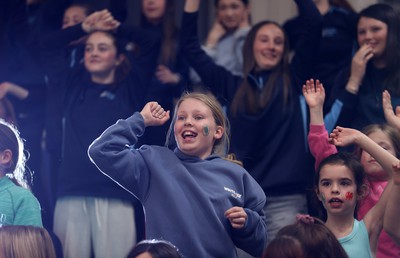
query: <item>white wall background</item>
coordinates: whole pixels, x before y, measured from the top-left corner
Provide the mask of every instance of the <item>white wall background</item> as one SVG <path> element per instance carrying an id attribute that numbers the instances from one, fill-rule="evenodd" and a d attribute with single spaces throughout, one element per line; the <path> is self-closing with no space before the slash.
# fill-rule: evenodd
<path id="1" fill-rule="evenodd" d="M 252 13 L 253 23 L 266 19 L 276 21 L 282 23 L 288 19 L 295 16 L 297 13 L 297 9 L 295 4 L 293 0 L 251 0 L 252 9 Z M 357 11 L 359 11 L 365 7 L 369 5 L 373 4 L 377 2 L 377 0 L 349 0 L 349 1 L 355 9 Z"/>

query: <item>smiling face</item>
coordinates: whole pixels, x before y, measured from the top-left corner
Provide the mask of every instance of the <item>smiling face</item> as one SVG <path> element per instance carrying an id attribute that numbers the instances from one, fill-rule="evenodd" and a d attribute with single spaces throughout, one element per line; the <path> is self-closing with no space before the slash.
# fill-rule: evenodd
<path id="1" fill-rule="evenodd" d="M 255 38 L 253 46 L 253 51 L 255 60 L 257 65 L 256 69 L 261 70 L 267 70 L 272 69 L 278 66 L 282 59 L 285 48 L 285 37 L 283 31 L 279 27 L 274 24 L 268 24 L 261 27 L 258 31 Z"/>
<path id="2" fill-rule="evenodd" d="M 217 8 L 217 15 L 218 19 L 226 29 L 230 30 L 234 30 L 238 28 L 243 20 L 247 18 L 248 14 L 248 7 L 240 0 L 219 0 Z"/>
<path id="3" fill-rule="evenodd" d="M 199 100 L 192 98 L 184 99 L 179 106 L 176 114 L 176 118 L 174 126 L 174 134 L 178 147 L 184 154 L 197 157 L 204 159 L 211 154 L 216 140 L 221 139 L 223 132 L 223 126 L 217 126 L 214 117 L 210 108 Z"/>
<path id="4" fill-rule="evenodd" d="M 380 180 L 388 180 L 388 175 L 383 169 L 379 163 L 370 155 L 366 152 L 362 150 L 360 161 L 366 173 L 370 178 Z M 386 134 L 380 130 L 377 130 L 367 135 L 372 140 L 392 154 L 392 155 L 396 156 L 396 154 L 394 146 L 387 134 Z"/>
<path id="5" fill-rule="evenodd" d="M 330 164 L 326 164 L 320 171 L 320 173 L 317 192 L 318 198 L 322 203 L 326 210 L 328 214 L 337 214 L 341 215 L 346 214 L 350 214 L 350 216 L 353 216 L 358 196 L 357 191 L 357 187 L 353 173 L 349 168 L 344 165 Z"/>
<path id="6" fill-rule="evenodd" d="M 374 59 L 378 58 L 382 58 L 385 52 L 386 48 L 388 30 L 388 26 L 383 22 L 379 20 L 373 18 L 365 17 L 361 17 L 358 23 L 357 30 L 357 39 L 360 46 L 365 44 L 369 44 L 373 49 Z"/>
<path id="7" fill-rule="evenodd" d="M 144 15 L 150 23 L 157 23 L 161 21 L 164 15 L 166 8 L 166 1 L 168 0 L 142 0 L 142 11 Z"/>
<path id="8" fill-rule="evenodd" d="M 84 59 L 86 69 L 90 72 L 94 81 L 101 82 L 97 80 L 99 79 L 106 80 L 103 82 L 108 83 L 113 82 L 114 78 L 115 70 L 121 61 L 120 58 L 117 58 L 117 49 L 114 40 L 111 35 L 107 34 L 103 32 L 93 32 L 89 37 L 86 43 Z"/>

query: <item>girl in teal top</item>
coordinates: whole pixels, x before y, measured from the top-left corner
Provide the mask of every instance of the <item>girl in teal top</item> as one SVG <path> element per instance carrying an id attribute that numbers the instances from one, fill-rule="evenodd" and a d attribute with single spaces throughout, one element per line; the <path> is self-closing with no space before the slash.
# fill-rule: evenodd
<path id="1" fill-rule="evenodd" d="M 371 163 L 380 164 L 390 176 L 388 183 L 379 200 L 374 207 L 370 209 L 361 221 L 355 220 L 357 202 L 368 194 L 368 189 L 364 183 L 364 169 L 360 163 L 356 158 L 349 154 L 341 152 L 329 156 L 320 163 L 314 183 L 318 199 L 323 205 L 326 217 L 326 225 L 333 233 L 336 236 L 350 258 L 360 257 L 367 258 L 376 256 L 376 248 L 379 235 L 383 229 L 389 232 L 388 229 L 399 228 L 400 224 L 398 217 L 400 213 L 398 202 L 400 195 L 400 161 L 394 156 L 364 134 L 357 130 L 348 128 L 338 127 L 330 134 L 330 143 L 340 147 L 352 144 L 358 144 L 365 154 L 363 155 L 369 155 Z M 392 232 L 391 237 L 399 239 L 400 232 Z"/>
<path id="2" fill-rule="evenodd" d="M 27 183 L 25 179 L 25 164 L 26 158 L 24 154 L 24 149 L 22 141 L 17 130 L 11 125 L 0 119 L 0 226 L 7 225 L 23 225 L 42 226 L 41 211 L 39 202 L 30 191 Z"/>

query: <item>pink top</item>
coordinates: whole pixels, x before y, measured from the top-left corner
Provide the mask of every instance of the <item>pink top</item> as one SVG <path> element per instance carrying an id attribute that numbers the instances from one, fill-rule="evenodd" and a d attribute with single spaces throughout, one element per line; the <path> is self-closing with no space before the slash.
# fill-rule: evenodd
<path id="1" fill-rule="evenodd" d="M 325 158 L 329 156 L 338 152 L 335 146 L 328 142 L 328 133 L 324 125 L 310 125 L 310 130 L 308 136 L 308 141 L 310 150 L 316 161 L 315 164 L 315 169 L 317 169 L 321 161 Z M 359 203 L 358 218 L 356 219 L 361 220 L 365 215 L 378 201 L 381 195 L 387 184 L 387 181 L 372 181 L 368 180 L 368 185 L 371 192 Z M 386 232 L 382 231 L 379 237 L 378 243 L 377 258 L 387 258 L 400 257 L 400 246 L 397 246 L 393 240 L 389 236 Z"/>

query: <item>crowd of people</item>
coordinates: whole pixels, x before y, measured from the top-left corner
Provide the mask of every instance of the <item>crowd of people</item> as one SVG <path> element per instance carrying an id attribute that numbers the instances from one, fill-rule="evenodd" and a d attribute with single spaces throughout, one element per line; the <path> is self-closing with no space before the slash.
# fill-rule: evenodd
<path id="1" fill-rule="evenodd" d="M 299 15 L 282 24 L 267 19 L 253 24 L 251 17 L 251 0 L 214 0 L 215 18 L 204 41 L 199 38 L 198 23 L 201 0 L 185 0 L 179 25 L 176 18 L 179 10 L 177 0 L 141 0 L 138 26 L 127 23 L 127 0 L 109 1 L 107 9 L 100 9 L 85 2 L 66 0 L 58 1 L 14 0 L 1 3 L 0 43 L 0 257 L 161 257 L 239 257 L 287 257 L 400 257 L 400 123 L 400 14 L 388 4 L 373 4 L 356 13 L 347 0 L 294 0 Z"/>

